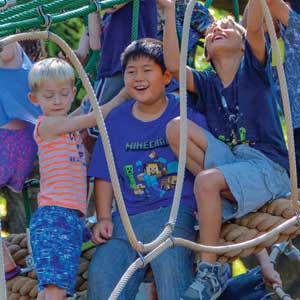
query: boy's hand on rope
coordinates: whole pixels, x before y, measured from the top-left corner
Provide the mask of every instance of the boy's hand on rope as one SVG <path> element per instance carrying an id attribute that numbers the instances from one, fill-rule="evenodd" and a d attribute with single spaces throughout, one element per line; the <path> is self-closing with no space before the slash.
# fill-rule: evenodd
<path id="1" fill-rule="evenodd" d="M 112 237 L 113 229 L 113 225 L 112 220 L 107 218 L 102 218 L 104 219 L 100 219 L 97 224 L 93 227 L 92 237 L 92 241 L 96 244 L 100 244 L 105 243 Z"/>
<path id="2" fill-rule="evenodd" d="M 280 274 L 274 269 L 274 265 L 270 262 L 269 263 L 263 264 L 262 263 L 261 268 L 264 280 L 267 285 L 271 285 L 276 284 L 282 285 L 282 280 L 281 282 Z"/>

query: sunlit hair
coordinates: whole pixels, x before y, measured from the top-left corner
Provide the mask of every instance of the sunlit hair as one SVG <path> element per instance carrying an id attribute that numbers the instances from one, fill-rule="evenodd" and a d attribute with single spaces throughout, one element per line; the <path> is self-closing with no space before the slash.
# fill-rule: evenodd
<path id="1" fill-rule="evenodd" d="M 73 86 L 75 82 L 75 77 L 73 69 L 70 64 L 63 60 L 58 58 L 47 58 L 35 63 L 29 73 L 29 84 L 32 91 L 38 90 L 46 81 L 53 80 L 59 83 L 69 82 Z"/>
<path id="2" fill-rule="evenodd" d="M 246 37 L 246 29 L 238 23 L 234 21 L 231 17 L 224 17 L 224 18 L 214 21 L 207 29 L 205 35 L 206 36 L 212 31 L 213 31 L 216 26 L 220 23 L 227 24 L 231 25 L 241 36 L 244 41 Z M 207 56 L 207 52 L 206 45 L 204 48 L 205 52 L 205 56 Z"/>
<path id="3" fill-rule="evenodd" d="M 166 71 L 166 67 L 164 62 L 163 51 L 163 45 L 161 41 L 156 39 L 150 38 L 144 38 L 132 42 L 130 45 L 128 45 L 124 51 L 121 56 L 121 61 L 123 73 L 125 70 L 129 60 L 134 60 L 138 59 L 142 57 L 147 57 L 155 61 L 155 63 L 159 65 L 163 73 Z"/>
<path id="4" fill-rule="evenodd" d="M 232 27 L 238 31 L 243 38 L 245 38 L 246 34 L 246 29 L 238 23 L 233 20 L 232 18 L 227 16 L 221 19 L 214 21 L 207 29 L 205 35 L 206 35 L 211 31 L 218 25 L 216 24 L 223 23 L 228 24 L 228 23 L 233 26 Z"/>

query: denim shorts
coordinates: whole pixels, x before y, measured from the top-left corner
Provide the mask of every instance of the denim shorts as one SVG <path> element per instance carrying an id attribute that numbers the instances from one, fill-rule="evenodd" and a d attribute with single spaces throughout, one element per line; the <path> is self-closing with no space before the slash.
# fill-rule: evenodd
<path id="1" fill-rule="evenodd" d="M 89 266 L 88 279 L 88 300 L 107 300 L 120 279 L 127 269 L 139 256 L 137 252 L 131 247 L 119 216 L 114 216 L 113 219 L 114 226 L 113 237 L 104 244 L 98 245 Z M 150 263 L 153 273 L 157 289 L 159 299 L 164 300 L 179 299 L 192 282 L 192 268 L 194 260 L 193 250 L 179 246 L 167 249 Z M 158 209 L 130 216 L 130 220 L 135 233 L 138 240 L 144 243 L 148 243 L 154 240 L 162 231 L 169 218 L 170 211 L 170 207 L 162 207 Z M 179 211 L 173 236 L 182 237 L 191 240 L 195 240 L 196 236 L 196 232 L 194 229 L 195 219 L 193 210 L 181 204 Z M 141 282 L 143 281 L 147 268 L 143 268 L 137 270 L 130 279 L 123 290 L 118 299 L 123 300 L 134 300 Z"/>
<path id="2" fill-rule="evenodd" d="M 215 138 L 212 134 L 204 130 L 207 138 L 208 146 L 205 154 L 204 169 L 216 168 L 221 171 L 228 185 L 231 192 L 236 200 L 236 203 L 225 199 L 222 200 L 223 210 L 223 221 L 233 218 L 240 217 L 259 208 L 269 201 L 277 198 L 286 196 L 290 191 L 290 180 L 286 170 L 284 168 L 267 157 L 261 152 L 246 144 L 238 145 L 231 149 L 224 143 Z"/>
<path id="3" fill-rule="evenodd" d="M 29 174 L 32 170 L 37 151 L 37 146 L 33 138 L 33 125 L 28 124 L 26 128 L 16 130 L 12 130 L 3 128 L 0 129 L 0 138 L 1 142 L 0 153 L 0 187 L 6 186 L 15 192 L 21 192 L 25 181 Z"/>
<path id="4" fill-rule="evenodd" d="M 31 219 L 30 227 L 31 243 L 38 282 L 38 290 L 41 291 L 48 285 L 53 285 L 66 290 L 68 296 L 73 296 L 76 280 L 76 276 L 78 271 L 81 252 L 83 226 L 77 210 L 70 209 L 56 206 L 41 206 L 36 210 Z"/>

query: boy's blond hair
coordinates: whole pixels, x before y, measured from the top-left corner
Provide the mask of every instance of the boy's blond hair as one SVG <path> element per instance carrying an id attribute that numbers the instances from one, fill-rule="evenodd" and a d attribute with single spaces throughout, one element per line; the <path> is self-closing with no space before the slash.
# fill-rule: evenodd
<path id="1" fill-rule="evenodd" d="M 70 64 L 63 60 L 58 58 L 47 58 L 35 63 L 29 73 L 29 85 L 33 92 L 39 89 L 43 83 L 49 80 L 53 80 L 61 83 L 64 82 L 69 82 L 73 87 L 75 83 L 75 78 L 74 71 Z"/>

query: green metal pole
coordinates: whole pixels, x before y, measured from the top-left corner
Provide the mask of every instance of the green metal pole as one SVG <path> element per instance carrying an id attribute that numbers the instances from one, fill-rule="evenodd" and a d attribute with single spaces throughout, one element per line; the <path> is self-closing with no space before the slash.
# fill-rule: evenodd
<path id="1" fill-rule="evenodd" d="M 131 40 L 132 41 L 134 41 L 138 39 L 138 32 L 139 18 L 140 4 L 140 0 L 134 0 L 133 5 L 132 23 Z"/>
<path id="2" fill-rule="evenodd" d="M 205 7 L 208 8 L 212 5 L 213 0 L 206 0 L 205 3 Z"/>
<path id="3" fill-rule="evenodd" d="M 236 22 L 239 22 L 239 1 L 237 0 L 232 0 L 233 4 L 233 9 L 234 17 Z"/>

